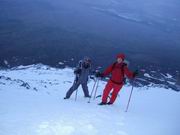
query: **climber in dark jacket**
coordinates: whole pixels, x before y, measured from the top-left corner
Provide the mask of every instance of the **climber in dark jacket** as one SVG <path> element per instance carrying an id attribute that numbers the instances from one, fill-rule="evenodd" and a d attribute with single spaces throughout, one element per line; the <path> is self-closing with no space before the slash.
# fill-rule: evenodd
<path id="1" fill-rule="evenodd" d="M 88 76 L 90 75 L 91 66 L 91 62 L 90 58 L 86 57 L 83 60 L 79 61 L 79 63 L 74 72 L 76 76 L 75 80 L 72 86 L 67 92 L 65 97 L 63 98 L 65 99 L 69 99 L 73 92 L 78 89 L 79 85 L 81 85 L 84 93 L 85 98 L 86 97 L 90 97 L 87 84 L 88 80 Z"/>

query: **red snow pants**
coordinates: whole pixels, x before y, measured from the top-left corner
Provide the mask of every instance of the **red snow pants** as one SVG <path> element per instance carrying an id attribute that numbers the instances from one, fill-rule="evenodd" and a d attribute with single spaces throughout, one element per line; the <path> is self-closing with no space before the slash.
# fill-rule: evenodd
<path id="1" fill-rule="evenodd" d="M 122 84 L 118 84 L 114 83 L 110 80 L 109 80 L 105 87 L 104 91 L 103 92 L 102 101 L 103 103 L 107 103 L 108 96 L 112 89 L 112 94 L 109 102 L 113 104 L 117 97 L 118 93 L 121 89 L 123 85 L 123 82 Z"/>

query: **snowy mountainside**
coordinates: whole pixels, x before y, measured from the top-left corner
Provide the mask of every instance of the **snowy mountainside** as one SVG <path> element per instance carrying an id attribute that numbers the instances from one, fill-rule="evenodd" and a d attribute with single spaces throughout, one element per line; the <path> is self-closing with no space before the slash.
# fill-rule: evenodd
<path id="1" fill-rule="evenodd" d="M 81 87 L 78 90 L 78 97 L 76 103 L 74 100 L 75 96 L 74 93 L 69 100 L 64 100 L 63 97 L 72 84 L 74 77 L 72 68 L 58 69 L 39 64 L 40 65 L 20 66 L 10 70 L 0 70 L 0 134 L 3 135 L 86 135 L 101 135 L 99 134 L 108 135 L 137 135 L 141 134 L 152 135 L 178 135 L 180 132 L 179 121 L 178 117 L 180 112 L 179 103 L 180 105 L 180 93 L 167 89 L 155 87 L 150 87 L 147 89 L 144 87 L 138 87 L 134 88 L 133 94 L 128 112 L 126 114 L 125 110 L 131 89 L 131 86 L 127 85 L 123 87 L 114 105 L 110 106 L 99 106 L 96 104 L 100 102 L 100 98 L 91 101 L 91 104 L 86 102 L 90 99 L 84 98 Z M 100 81 L 97 95 L 102 94 L 106 82 Z M 94 81 L 90 79 L 88 85 L 90 93 L 94 83 Z"/>
<path id="2" fill-rule="evenodd" d="M 178 76 L 179 78 L 178 71 L 176 75 L 172 75 L 169 73 L 163 73 L 159 71 L 150 71 L 142 70 L 140 71 L 140 75 L 136 80 L 136 86 L 141 87 L 145 87 L 143 86 L 150 87 L 161 87 L 167 89 L 171 89 L 176 91 L 180 91 L 180 78 L 179 80 Z"/>

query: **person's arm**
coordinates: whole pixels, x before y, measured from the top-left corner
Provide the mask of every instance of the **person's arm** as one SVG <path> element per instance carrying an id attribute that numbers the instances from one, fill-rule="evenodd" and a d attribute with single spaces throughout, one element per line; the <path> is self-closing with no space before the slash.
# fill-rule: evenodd
<path id="1" fill-rule="evenodd" d="M 109 66 L 102 74 L 103 76 L 107 76 L 108 75 L 112 72 L 113 66 L 113 64 Z"/>
<path id="2" fill-rule="evenodd" d="M 82 60 L 80 60 L 77 65 L 74 71 L 75 74 L 80 74 L 82 70 Z"/>
<path id="3" fill-rule="evenodd" d="M 129 79 L 133 79 L 135 77 L 134 72 L 130 71 L 127 66 L 124 66 L 124 73 Z"/>

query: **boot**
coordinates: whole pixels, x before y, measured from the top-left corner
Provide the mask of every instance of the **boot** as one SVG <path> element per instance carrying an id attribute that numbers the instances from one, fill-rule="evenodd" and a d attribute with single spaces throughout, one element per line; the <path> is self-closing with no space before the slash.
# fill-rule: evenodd
<path id="1" fill-rule="evenodd" d="M 97 105 L 106 105 L 106 103 L 102 102 Z"/>
<path id="2" fill-rule="evenodd" d="M 114 103 L 108 102 L 107 105 L 112 105 Z"/>
<path id="3" fill-rule="evenodd" d="M 68 97 L 64 97 L 65 100 L 70 98 L 68 98 Z"/>
<path id="4" fill-rule="evenodd" d="M 86 98 L 91 98 L 91 96 L 89 95 L 87 96 L 84 97 Z"/>

